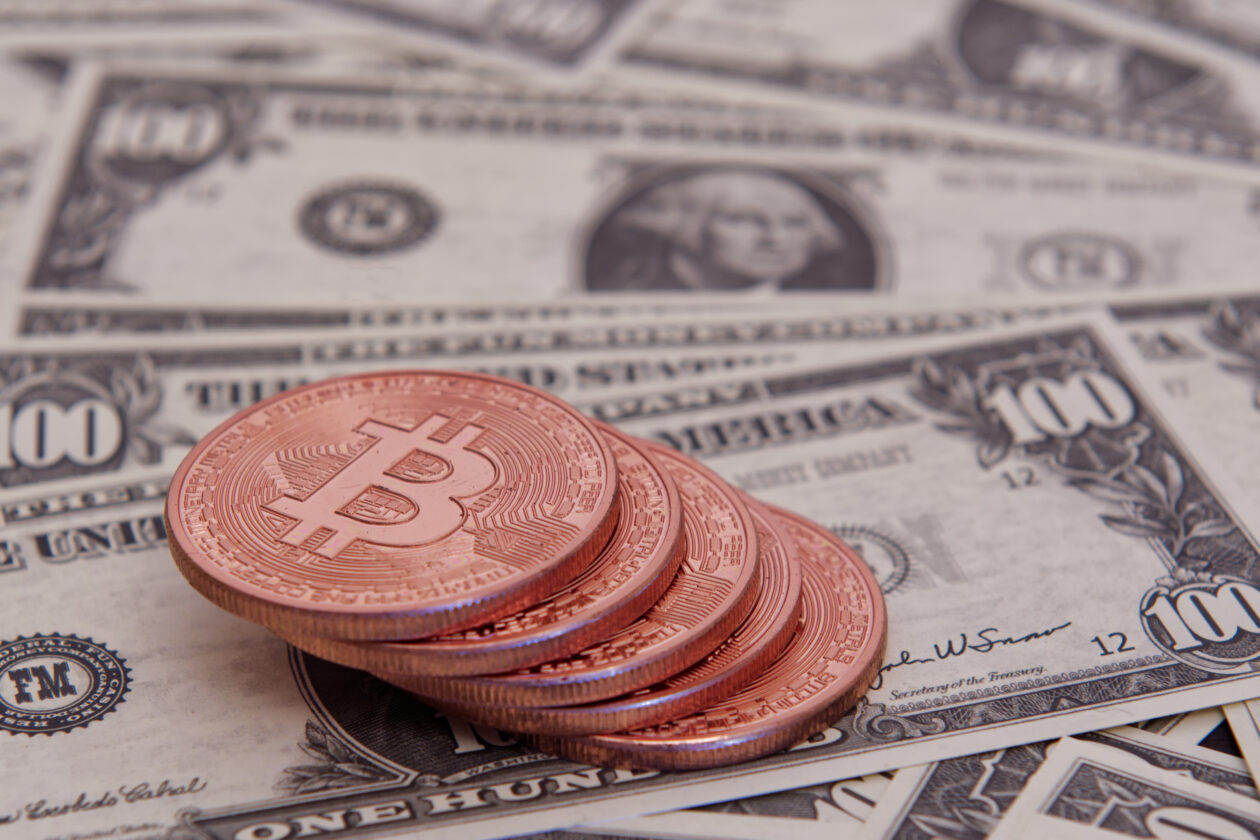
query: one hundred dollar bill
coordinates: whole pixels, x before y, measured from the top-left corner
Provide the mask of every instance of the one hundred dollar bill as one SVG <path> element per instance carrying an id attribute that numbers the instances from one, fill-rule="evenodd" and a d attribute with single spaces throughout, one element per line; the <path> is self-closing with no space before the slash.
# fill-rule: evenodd
<path id="1" fill-rule="evenodd" d="M 77 120 L 49 156 L 8 264 L 13 291 L 55 303 L 62 292 L 121 292 L 171 302 L 258 298 L 300 300 L 449 298 L 457 281 L 461 295 L 517 298 L 573 292 L 739 292 L 750 297 L 840 291 L 912 295 L 1129 291 L 1245 282 L 1255 223 L 1249 190 L 1237 183 L 1092 165 L 952 154 L 948 142 L 914 153 L 879 151 L 880 141 L 810 112 L 630 93 L 453 92 L 413 89 L 391 82 L 338 83 L 279 72 L 211 73 L 138 69 L 86 73 L 66 104 Z"/>
<path id="2" fill-rule="evenodd" d="M 31 190 L 31 179 L 38 157 L 45 149 L 46 134 L 59 87 L 57 80 L 48 76 L 36 62 L 24 60 L 14 55 L 0 54 L 0 102 L 4 103 L 0 113 L 0 252 L 6 247 L 12 225 Z"/>
<path id="3" fill-rule="evenodd" d="M 1175 32 L 1180 36 L 1190 35 L 1205 39 L 1224 48 L 1235 50 L 1253 59 L 1260 58 L 1260 10 L 1249 0 L 1213 0 L 1210 4 L 1191 0 L 1080 0 L 1080 2 L 1094 3 L 1115 12 L 1154 22 Z"/>
<path id="4" fill-rule="evenodd" d="M 793 750 L 738 766 L 685 774 L 634 773 L 583 767 L 530 752 L 499 732 L 445 718 L 360 672 L 290 653 L 267 632 L 220 612 L 187 587 L 168 559 L 158 512 L 165 466 L 97 474 L 114 482 L 94 494 L 45 494 L 43 505 L 14 506 L 4 535 L 9 608 L 0 617 L 6 709 L 0 724 L 15 729 L 10 759 L 32 769 L 5 786 L 0 811 L 25 828 L 38 821 L 45 834 L 162 831 L 173 825 L 198 838 L 298 837 L 302 832 L 389 833 L 471 837 L 516 834 L 789 789 L 1192 707 L 1207 693 L 1226 701 L 1255 692 L 1254 677 L 1179 661 L 1143 630 L 1142 609 L 1173 625 L 1176 618 L 1158 605 L 1184 557 L 1169 540 L 1136 538 L 1128 531 L 1146 515 L 1066 483 L 1060 465 L 1100 482 L 1095 454 L 1124 476 L 1147 464 L 1194 504 L 1192 549 L 1255 552 L 1242 516 L 1195 464 L 1148 396 L 1139 393 L 1121 349 L 1099 324 L 1077 323 L 1032 332 L 982 334 L 885 358 L 838 363 L 823 373 L 746 377 L 708 408 L 647 399 L 656 413 L 623 426 L 682 444 L 763 498 L 795 508 L 837 529 L 864 553 L 888 592 L 891 649 L 880 682 L 855 711 Z M 57 434 L 41 451 L 23 449 L 28 471 L 56 455 L 59 463 L 91 462 L 107 449 L 86 447 L 71 421 L 100 407 L 96 429 L 111 429 L 102 405 L 112 392 L 137 410 L 125 426 L 129 440 L 170 453 L 223 416 L 185 414 L 154 397 L 154 381 L 189 407 L 208 389 L 185 387 L 189 372 L 166 364 L 96 380 L 94 396 L 68 397 L 88 377 L 65 356 L 60 371 L 15 358 L 6 369 L 55 382 L 15 430 L 26 429 L 38 408 Z M 978 439 L 939 405 L 951 388 L 1004 393 Z M 261 381 L 291 374 L 295 365 L 266 359 L 259 344 L 194 375 L 206 383 L 249 373 Z M 1048 415 L 1007 403 L 1029 379 L 1064 404 L 1072 423 L 1092 411 L 1089 430 L 1055 430 Z M 718 428 L 730 451 L 697 452 L 677 430 Z M 1038 441 L 1013 442 L 997 460 L 1005 422 Z M 210 392 L 237 404 L 257 397 L 228 384 Z M 514 364 L 541 363 L 547 355 L 515 353 Z M 758 428 L 772 437 L 753 462 L 755 441 Z M 108 344 L 91 354 L 99 366 L 111 362 Z M 26 738 L 22 732 L 65 729 L 52 738 Z M 92 673 L 103 690 L 86 690 Z"/>
<path id="5" fill-rule="evenodd" d="M 1248 657 L 1259 655 L 1243 604 L 1260 594 L 1247 560 L 1257 550 L 1243 514 L 1256 500 L 1202 468 L 1196 452 L 1176 439 L 1157 395 L 1140 396 L 1138 364 L 1126 340 L 1103 322 L 1051 331 L 1043 326 L 1019 338 L 961 337 L 953 347 L 798 371 L 762 372 L 723 383 L 708 404 L 685 400 L 677 389 L 581 402 L 592 414 L 700 458 L 739 487 L 822 522 L 856 545 L 884 583 L 891 618 L 888 655 L 878 680 L 856 711 L 834 727 L 845 735 L 793 762 L 794 786 L 846 778 L 951 753 L 956 756 L 1227 702 L 1255 691 Z M 1189 611 L 1198 602 L 1218 618 L 1217 626 Z"/>
<path id="6" fill-rule="evenodd" d="M 561 78 L 605 66 L 637 31 L 662 0 L 533 0 L 509 4 L 485 0 L 289 0 L 293 5 L 337 12 L 376 29 L 385 38 L 437 45 L 477 61 L 520 66 Z"/>
<path id="7" fill-rule="evenodd" d="M 592 831 L 618 832 L 646 837 L 735 838 L 831 839 L 839 829 L 867 840 L 919 837 L 981 838 L 987 836 L 1044 756 L 1048 741 L 924 765 L 887 773 L 807 787 L 664 814 L 620 820 L 590 827 Z M 1153 765 L 1192 775 L 1202 781 L 1256 797 L 1247 768 L 1234 754 L 1226 755 L 1206 744 L 1215 742 L 1209 736 L 1225 723 L 1221 710 L 1215 707 L 1078 736 L 1139 755 Z"/>
<path id="8" fill-rule="evenodd" d="M 1213 454 L 1239 479 L 1254 488 L 1254 460 L 1246 456 L 1253 450 L 1249 443 L 1260 424 L 1260 358 L 1254 337 L 1260 326 L 1260 297 L 1219 295 L 1212 297 L 1197 297 L 1125 307 L 1117 309 L 1169 391 L 1215 444 Z M 1224 711 L 1237 742 L 1253 773 L 1260 764 L 1260 703 L 1251 700 L 1226 707 Z"/>
<path id="9" fill-rule="evenodd" d="M 303 21 L 274 0 L 58 0 L 52 3 L 31 2 L 27 0 L 3 0 L 0 4 L 0 47 L 29 49 L 50 46 L 62 48 L 68 45 L 151 44 L 179 40 L 189 44 L 213 39 L 282 34 L 287 29 L 303 25 Z"/>
<path id="10" fill-rule="evenodd" d="M 252 299 L 265 287 L 270 298 L 389 300 L 450 295 L 457 280 L 460 295 L 526 297 L 585 288 L 581 240 L 616 192 L 628 190 L 641 153 L 713 152 L 730 143 L 756 150 L 768 145 L 832 150 L 842 129 L 817 124 L 798 112 L 732 106 L 712 100 L 532 91 L 461 97 L 443 89 L 407 90 L 389 77 L 361 82 L 272 72 L 197 72 L 144 69 L 85 75 L 66 103 L 77 122 L 66 126 L 31 210 L 48 221 L 26 226 L 18 239 L 27 250 L 15 263 L 20 285 L 33 290 L 124 290 L 177 300 Z M 596 254 L 596 263 L 631 255 L 617 230 Z M 231 264 L 214 266 L 216 253 Z M 211 244 L 231 240 L 230 250 Z"/>
<path id="11" fill-rule="evenodd" d="M 690 809 L 589 825 L 587 829 L 596 833 L 621 834 L 647 838 L 678 838 L 682 840 L 816 840 L 829 840 L 838 836 L 857 836 L 892 780 L 892 773 L 879 773 L 858 778 L 814 785 Z"/>
<path id="12" fill-rule="evenodd" d="M 1228 705 L 1222 708 L 1229 726 L 1247 764 L 1254 776 L 1260 767 L 1260 705 L 1253 700 Z"/>
<path id="13" fill-rule="evenodd" d="M 1108 838 L 1174 836 L 1191 837 L 1245 837 L 1260 834 L 1260 803 L 1252 796 L 1230 790 L 1228 785 L 1212 784 L 1190 777 L 1195 771 L 1184 764 L 1173 770 L 1155 766 L 1136 755 L 1103 744 L 1068 738 L 1057 741 L 1038 770 L 1032 775 L 991 836 L 995 840 L 1048 840 L 1065 837 Z"/>
<path id="14" fill-rule="evenodd" d="M 707 372 L 751 366 L 782 366 L 795 360 L 790 348 L 768 337 L 757 350 L 718 323 L 707 333 L 703 321 L 677 325 L 671 338 L 666 321 L 645 329 L 636 325 L 578 324 L 545 328 L 475 328 L 427 333 L 377 331 L 281 340 L 223 341 L 177 344 L 161 341 L 95 342 L 57 349 L 45 343 L 18 345 L 0 353 L 0 499 L 0 522 L 54 516 L 70 507 L 117 504 L 131 498 L 132 474 L 169 474 L 196 440 L 231 414 L 282 390 L 332 376 L 375 370 L 427 367 L 479 371 L 511 378 L 574 401 L 584 392 L 623 388 L 634 382 L 699 379 Z M 854 343 L 853 354 L 866 346 Z"/>
<path id="15" fill-rule="evenodd" d="M 1048 748 L 1058 749 L 1054 742 L 1040 742 L 899 770 L 865 824 L 863 840 L 891 840 L 918 836 L 983 838 L 991 835 L 1046 758 Z M 1149 764 L 1256 800 L 1258 796 L 1246 766 L 1236 758 L 1132 727 L 1120 727 L 1079 736 L 1085 741 L 1128 752 Z"/>
<path id="16" fill-rule="evenodd" d="M 870 5 L 811 0 L 733 6 L 720 0 L 684 0 L 627 53 L 627 64 L 665 78 L 684 70 L 699 84 L 756 86 L 768 93 L 831 105 L 857 121 L 875 124 L 897 120 L 922 126 L 965 125 L 983 136 L 1051 145 L 1060 150 L 1119 158 L 1139 157 L 1254 178 L 1254 163 L 1260 153 L 1260 101 L 1256 93 L 1256 68 L 1245 56 L 1223 49 L 1199 49 L 1205 42 L 1130 24 L 1124 17 L 1083 4 L 1050 0 L 963 0 Z"/>
<path id="17" fill-rule="evenodd" d="M 1202 744 L 1211 734 L 1219 729 L 1225 722 L 1224 711 L 1219 707 L 1215 707 L 1149 720 L 1136 725 L 1139 729 L 1169 738 L 1179 743 L 1192 744 Z"/>
<path id="18" fill-rule="evenodd" d="M 179 305 L 139 301 L 122 302 L 72 294 L 54 304 L 31 303 L 18 307 L 16 337 L 28 342 L 74 339 L 122 341 L 147 336 L 212 337 L 249 343 L 264 333 L 270 338 L 316 331 L 329 338 L 342 331 L 407 330 L 424 333 L 485 327 L 552 327 L 602 324 L 634 333 L 640 346 L 651 337 L 662 343 L 743 341 L 797 345 L 793 352 L 826 354 L 843 343 L 941 335 L 1034 320 L 1100 306 L 1096 301 L 1059 301 L 1030 298 L 965 299 L 931 302 L 899 301 L 879 296 L 776 298 L 752 301 L 744 298 L 714 295 L 665 296 L 655 295 L 577 296 L 538 300 L 451 301 L 323 304 L 316 303 Z M 514 341 L 534 344 L 548 339 L 520 334 Z M 492 331 L 480 344 L 498 342 Z M 598 342 L 597 333 L 588 333 L 584 341 Z M 613 331 L 606 341 L 617 341 Z M 681 320 L 693 318 L 690 327 Z"/>
<path id="19" fill-rule="evenodd" d="M 196 322 L 189 326 L 197 340 L 172 341 L 160 334 L 172 324 L 169 309 L 126 310 L 125 328 L 145 334 L 152 325 L 158 336 L 108 335 L 67 343 L 60 328 L 41 332 L 0 352 L 0 496 L 27 498 L 39 508 L 56 487 L 98 488 L 129 470 L 172 470 L 192 441 L 236 411 L 287 388 L 326 377 L 370 370 L 427 367 L 480 370 L 518 380 L 572 400 L 591 392 L 612 392 L 669 381 L 695 381 L 693 400 L 712 400 L 704 380 L 746 367 L 785 366 L 809 358 L 853 358 L 880 345 L 989 330 L 1050 316 L 1055 310 L 1035 306 L 934 308 L 930 309 L 857 307 L 835 315 L 749 313 L 739 308 L 701 314 L 685 306 L 665 310 L 645 299 L 623 306 L 588 306 L 582 300 L 554 304 L 436 304 L 428 306 L 271 310 L 208 310 L 233 328 L 214 336 L 199 334 Z M 307 330 L 248 332 L 253 319 L 279 316 L 305 323 Z M 328 317 L 315 332 L 305 316 Z M 0 519 L 16 516 L 10 506 Z M 184 312 L 193 320 L 206 313 Z"/>
<path id="20" fill-rule="evenodd" d="M 187 584 L 170 560 L 160 502 L 164 482 L 153 484 L 147 497 L 106 510 L 65 512 L 55 520 L 11 524 L 0 537 L 0 577 L 7 605 L 0 618 L 0 733 L 6 759 L 26 765 L 22 774 L 9 774 L 0 795 L 0 831 L 19 838 L 109 837 L 244 840 L 330 834 L 341 837 L 424 836 L 472 838 L 514 836 L 557 828 L 594 815 L 589 802 L 660 777 L 656 774 L 583 767 L 517 748 L 508 762 L 492 755 L 509 743 L 499 735 L 441 715 L 356 671 L 329 672 L 327 663 L 295 655 L 272 633 L 214 607 Z M 340 723 L 348 703 L 372 711 L 378 735 L 404 748 L 393 755 L 363 732 L 349 733 Z M 475 804 L 483 793 L 498 803 L 486 812 Z M 588 834 L 560 832 L 554 840 L 576 840 Z"/>

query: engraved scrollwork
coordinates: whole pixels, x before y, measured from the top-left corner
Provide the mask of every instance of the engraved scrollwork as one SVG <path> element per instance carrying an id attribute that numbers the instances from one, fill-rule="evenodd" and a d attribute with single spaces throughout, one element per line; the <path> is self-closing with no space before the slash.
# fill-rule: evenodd
<path id="1" fill-rule="evenodd" d="M 125 415 L 128 432 L 126 450 L 128 457 L 141 464 L 154 464 L 160 462 L 163 450 L 166 446 L 192 446 L 197 442 L 197 436 L 182 428 L 159 421 L 163 392 L 153 360 L 146 356 L 138 356 L 130 369 L 119 367 L 111 369 L 108 384 L 110 395 Z"/>
<path id="2" fill-rule="evenodd" d="M 129 289 L 128 284 L 107 274 L 109 257 L 136 211 L 155 202 L 166 187 L 225 154 L 238 163 L 246 163 L 260 150 L 276 152 L 284 148 L 284 141 L 259 134 L 265 93 L 244 85 L 221 86 L 194 82 L 130 84 L 122 81 L 102 86 L 96 124 L 83 146 L 77 171 L 73 173 L 31 282 L 34 287 Z"/>
<path id="3" fill-rule="evenodd" d="M 1082 337 L 1065 343 L 1043 340 L 1034 351 L 973 370 L 927 358 L 917 359 L 912 368 L 911 396 L 930 409 L 948 417 L 934 424 L 940 431 L 974 440 L 978 464 L 986 471 L 1013 454 L 1038 460 L 1076 489 L 1099 501 L 1120 506 L 1122 512 L 1098 514 L 1105 527 L 1125 535 L 1153 541 L 1166 552 L 1171 569 L 1186 569 L 1180 574 L 1207 572 L 1212 563 L 1225 558 L 1230 546 L 1226 539 L 1237 529 L 1205 486 L 1187 471 L 1182 459 L 1142 417 L 1128 390 L 1109 374 L 1093 343 Z M 1097 386 L 1114 389 L 1113 403 L 1099 408 L 1106 414 L 1101 421 L 1086 420 L 1053 432 L 1035 429 L 1016 434 L 998 397 L 1014 398 L 1014 393 L 1033 385 L 1033 399 L 1049 401 L 1074 382 L 1087 384 L 1094 399 L 1101 399 Z"/>
<path id="4" fill-rule="evenodd" d="M 298 744 L 299 748 L 316 762 L 287 768 L 275 788 L 293 794 L 299 794 L 342 789 L 394 779 L 394 774 L 367 760 L 313 719 L 306 724 L 304 741 Z"/>
<path id="5" fill-rule="evenodd" d="M 15 486 L 122 468 L 131 464 L 147 465 L 160 464 L 171 447 L 192 446 L 197 437 L 185 428 L 162 420 L 165 391 L 154 360 L 146 355 L 72 357 L 16 356 L 0 362 L 0 409 L 10 430 L 8 461 L 0 471 L 0 486 Z M 50 427 L 57 430 L 51 439 L 41 439 L 39 429 Z"/>
<path id="6" fill-rule="evenodd" d="M 1229 535 L 1236 527 L 1221 515 L 1209 499 L 1187 494 L 1184 471 L 1180 461 L 1170 451 L 1160 451 L 1154 470 L 1138 463 L 1126 465 L 1108 474 L 1071 478 L 1068 484 L 1096 498 L 1126 506 L 1126 515 L 1101 514 L 1100 518 L 1108 527 L 1126 535 L 1157 540 L 1164 545 L 1180 569 L 1187 566 L 1192 574 L 1208 564 L 1206 558 L 1189 558 L 1187 549 L 1191 540 Z"/>
<path id="7" fill-rule="evenodd" d="M 965 436 L 975 441 L 977 461 L 985 470 L 1006 458 L 1010 451 L 1012 441 L 1011 436 L 996 416 L 985 407 L 972 379 L 960 370 L 945 371 L 935 360 L 925 357 L 915 361 L 912 366 L 911 396 L 927 407 L 950 416 L 950 421 L 933 423 L 936 428 L 947 433 Z"/>
<path id="8" fill-rule="evenodd" d="M 860 701 L 853 720 L 853 729 L 859 734 L 877 741 L 889 742 L 944 732 L 947 726 L 945 720 L 938 718 L 932 718 L 925 722 L 920 722 L 904 717 L 887 713 L 885 703 L 870 703 L 864 699 Z"/>
<path id="9" fill-rule="evenodd" d="M 1253 385 L 1253 406 L 1260 411 L 1260 318 L 1255 315 L 1244 315 L 1232 302 L 1226 301 L 1212 307 L 1209 324 L 1203 328 L 1202 333 L 1205 339 L 1220 350 L 1230 354 L 1233 358 L 1219 362 L 1221 369 L 1227 372 L 1250 380 Z"/>

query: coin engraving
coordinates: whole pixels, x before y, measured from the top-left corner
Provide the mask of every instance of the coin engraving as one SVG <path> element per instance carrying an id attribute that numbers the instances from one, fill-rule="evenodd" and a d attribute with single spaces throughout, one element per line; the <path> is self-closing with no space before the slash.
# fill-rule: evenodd
<path id="1" fill-rule="evenodd" d="M 754 520 L 740 494 L 698 462 L 656 443 L 647 447 L 676 482 L 682 503 L 682 519 L 686 554 L 679 571 L 661 597 L 644 615 L 614 634 L 571 655 L 502 674 L 439 678 L 431 675 L 384 673 L 376 674 L 397 686 L 441 701 L 531 707 L 572 705 L 612 697 L 652 684 L 693 664 L 720 644 L 752 610 L 758 594 L 758 541 Z"/>
<path id="2" fill-rule="evenodd" d="M 577 576 L 602 549 L 615 523 L 616 464 L 603 438 L 592 423 L 554 397 L 515 382 L 482 374 L 426 371 L 403 371 L 342 377 L 286 391 L 239 414 L 202 439 L 175 474 L 166 510 L 173 555 L 181 571 L 203 595 L 238 615 L 290 633 L 349 639 L 408 639 L 475 625 L 530 604 Z M 447 511 L 430 524 L 427 507 Z"/>
<path id="3" fill-rule="evenodd" d="M 778 659 L 752 682 L 735 694 L 687 716 L 634 731 L 571 737 L 544 735 L 530 736 L 533 743 L 541 749 L 572 759 L 599 765 L 678 770 L 710 767 L 765 755 L 791 745 L 829 725 L 854 704 L 872 682 L 882 660 L 886 638 L 886 614 L 878 583 L 857 554 L 829 531 L 794 514 L 767 505 L 786 534 L 794 542 L 802 563 L 801 613 L 796 633 Z"/>
<path id="4" fill-rule="evenodd" d="M 569 585 L 519 612 L 468 629 L 413 641 L 356 642 L 308 636 L 282 635 L 294 645 L 310 653 L 349 666 L 398 673 L 453 676 L 511 671 L 571 654 L 625 627 L 651 607 L 674 578 L 684 556 L 681 503 L 674 481 L 642 444 L 606 426 L 600 426 L 616 459 L 618 476 L 617 523 L 604 551 Z"/>
<path id="5" fill-rule="evenodd" d="M 265 508 L 294 519 L 296 524 L 279 538 L 284 542 L 297 547 L 316 537 L 323 541 L 311 550 L 326 557 L 335 557 L 355 540 L 395 546 L 422 545 L 447 537 L 463 524 L 468 513 L 458 500 L 482 493 L 494 483 L 498 472 L 490 459 L 470 447 L 486 429 L 469 423 L 446 442 L 435 437 L 451 420 L 436 413 L 410 431 L 369 419 L 355 430 L 376 440 L 309 496 L 301 498 L 286 494 L 264 504 Z"/>

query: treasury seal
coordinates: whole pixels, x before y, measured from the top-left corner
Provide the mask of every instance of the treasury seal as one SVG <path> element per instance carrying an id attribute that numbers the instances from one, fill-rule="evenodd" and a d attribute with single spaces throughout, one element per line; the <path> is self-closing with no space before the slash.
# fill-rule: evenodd
<path id="1" fill-rule="evenodd" d="M 129 687 L 130 671 L 117 653 L 90 639 L 53 633 L 34 635 L 0 643 L 0 729 L 28 735 L 49 734 L 86 726 L 108 714 L 122 701 Z"/>
<path id="2" fill-rule="evenodd" d="M 324 248 L 355 256 L 371 256 L 398 251 L 413 246 L 428 236 L 437 225 L 439 216 L 436 205 L 411 186 L 381 181 L 364 180 L 337 184 L 322 190 L 307 200 L 298 213 L 298 227 L 310 241 Z"/>

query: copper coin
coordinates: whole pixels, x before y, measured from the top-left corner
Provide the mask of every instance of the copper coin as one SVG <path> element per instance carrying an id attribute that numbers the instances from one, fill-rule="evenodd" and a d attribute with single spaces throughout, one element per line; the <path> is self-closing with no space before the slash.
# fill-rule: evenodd
<path id="1" fill-rule="evenodd" d="M 796 544 L 803 566 L 802 611 L 797 632 L 782 655 L 763 675 L 732 697 L 678 720 L 630 732 L 573 737 L 530 736 L 539 749 L 589 764 L 668 770 L 701 769 L 749 760 L 791 746 L 834 722 L 857 701 L 874 679 L 883 656 L 886 637 L 886 613 L 880 588 L 867 566 L 853 550 L 824 528 L 787 512 L 781 512 L 784 529 Z"/>
<path id="2" fill-rule="evenodd" d="M 505 379 L 473 373 L 406 371 L 343 376 L 284 392 L 239 413 L 205 436 L 177 469 L 167 498 L 166 514 L 174 560 L 191 585 L 216 604 L 243 617 L 294 633 L 356 639 L 413 638 L 477 624 L 541 598 L 577 575 L 603 547 L 615 522 L 616 464 L 602 434 L 573 408 L 545 393 Z"/>
<path id="3" fill-rule="evenodd" d="M 793 541 L 781 532 L 777 513 L 758 502 L 744 497 L 756 526 L 759 548 L 758 572 L 761 586 L 752 612 L 731 636 L 701 661 L 653 686 L 611 700 L 573 706 L 520 709 L 515 707 L 478 705 L 461 706 L 446 704 L 444 709 L 462 718 L 510 731 L 555 735 L 575 735 L 634 729 L 676 719 L 733 694 L 761 674 L 783 650 L 796 631 L 801 610 L 801 566 Z"/>
<path id="4" fill-rule="evenodd" d="M 749 613 L 757 597 L 757 541 L 753 519 L 737 491 L 692 459 L 655 444 L 647 444 L 677 484 L 681 501 L 686 552 L 681 568 L 659 601 L 637 620 L 610 637 L 571 656 L 505 674 L 449 678 L 381 673 L 376 675 L 407 690 L 444 701 L 510 706 L 555 706 L 585 703 L 618 695 L 651 684 L 694 663 L 715 648 Z"/>
<path id="5" fill-rule="evenodd" d="M 682 507 L 674 481 L 640 443 L 612 428 L 600 425 L 616 458 L 619 487 L 617 524 L 604 550 L 588 568 L 558 592 L 520 612 L 470 629 L 416 641 L 357 642 L 279 633 L 296 646 L 326 659 L 357 668 L 425 675 L 472 675 L 514 670 L 572 653 L 617 631 L 644 613 L 663 593 L 683 560 Z"/>

